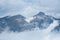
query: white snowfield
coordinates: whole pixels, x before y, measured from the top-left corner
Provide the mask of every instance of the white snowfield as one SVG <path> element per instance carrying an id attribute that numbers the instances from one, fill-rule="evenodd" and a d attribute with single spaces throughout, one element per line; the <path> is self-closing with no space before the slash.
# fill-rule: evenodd
<path id="1" fill-rule="evenodd" d="M 32 17 L 24 19 L 28 22 L 29 22 L 35 18 L 37 17 Z"/>

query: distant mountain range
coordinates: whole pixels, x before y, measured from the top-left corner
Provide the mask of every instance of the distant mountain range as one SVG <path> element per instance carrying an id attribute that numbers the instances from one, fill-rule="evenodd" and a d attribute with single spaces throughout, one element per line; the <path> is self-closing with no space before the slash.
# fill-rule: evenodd
<path id="1" fill-rule="evenodd" d="M 50 24 L 53 23 L 54 20 L 56 20 L 59 21 L 59 25 L 56 28 L 55 27 L 53 31 L 60 31 L 60 19 L 58 19 L 51 16 L 45 15 L 45 13 L 44 12 L 39 12 L 38 14 L 34 15 L 31 20 L 28 20 L 28 19 L 21 15 L 7 16 L 2 18 L 0 18 L 0 32 L 2 32 L 5 31 L 6 29 L 8 29 L 8 31 L 10 31 L 10 32 L 13 31 L 13 32 L 22 32 L 22 31 L 32 30 L 35 29 L 37 26 L 41 30 L 48 28 L 48 27 Z M 27 19 L 27 20 L 26 19 Z M 28 20 L 28 21 L 27 20 Z M 29 22 L 28 22 L 29 21 Z"/>

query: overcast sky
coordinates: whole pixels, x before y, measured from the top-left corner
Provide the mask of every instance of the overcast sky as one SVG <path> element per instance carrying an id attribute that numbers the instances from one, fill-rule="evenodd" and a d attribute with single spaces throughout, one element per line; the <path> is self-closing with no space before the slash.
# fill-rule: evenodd
<path id="1" fill-rule="evenodd" d="M 60 17 L 59 13 L 60 15 L 60 0 L 0 0 L 0 17 L 8 15 L 13 15 L 20 14 L 26 17 L 29 17 L 34 15 L 41 11 L 47 13 L 45 14 L 49 14 L 54 15 L 52 14 L 57 15 L 59 16 L 57 17 Z"/>

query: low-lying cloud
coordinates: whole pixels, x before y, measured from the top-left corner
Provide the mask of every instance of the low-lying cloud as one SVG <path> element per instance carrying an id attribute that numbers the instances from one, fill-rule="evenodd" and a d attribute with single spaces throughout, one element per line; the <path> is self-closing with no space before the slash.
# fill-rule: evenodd
<path id="1" fill-rule="evenodd" d="M 30 31 L 17 33 L 18 32 L 12 33 L 14 32 L 8 33 L 10 32 L 4 32 L 1 34 L 0 35 L 0 40 L 60 40 L 60 34 L 48 33 L 50 34 L 45 34 L 45 32 L 41 32 L 40 30 L 36 30 L 34 31 Z"/>

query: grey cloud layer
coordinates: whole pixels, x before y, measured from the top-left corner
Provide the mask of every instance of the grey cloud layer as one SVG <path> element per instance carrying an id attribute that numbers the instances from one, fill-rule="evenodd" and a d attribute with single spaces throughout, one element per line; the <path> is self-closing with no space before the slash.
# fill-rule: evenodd
<path id="1" fill-rule="evenodd" d="M 46 13 L 59 13 L 60 15 L 60 10 L 59 12 L 60 8 L 60 0 L 0 0 L 0 16 L 11 15 L 19 14 L 23 15 L 24 13 L 24 16 L 28 17 L 29 15 L 29 17 L 34 15 L 40 11 L 42 11 Z"/>

